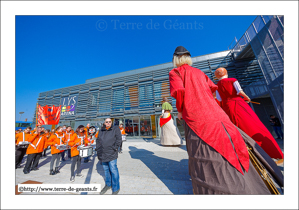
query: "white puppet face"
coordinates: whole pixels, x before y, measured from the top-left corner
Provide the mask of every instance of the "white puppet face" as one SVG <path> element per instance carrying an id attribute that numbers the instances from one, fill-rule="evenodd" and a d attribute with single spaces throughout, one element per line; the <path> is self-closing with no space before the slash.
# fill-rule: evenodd
<path id="1" fill-rule="evenodd" d="M 89 134 L 91 134 L 91 135 L 95 133 L 96 131 L 96 129 L 94 128 L 90 128 L 89 130 Z"/>

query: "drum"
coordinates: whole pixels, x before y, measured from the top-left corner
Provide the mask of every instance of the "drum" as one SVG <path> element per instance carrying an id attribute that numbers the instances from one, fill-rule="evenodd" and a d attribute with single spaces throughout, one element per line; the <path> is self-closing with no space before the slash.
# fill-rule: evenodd
<path id="1" fill-rule="evenodd" d="M 68 149 L 67 148 L 67 145 L 58 145 L 56 148 L 61 151 L 64 150 Z"/>
<path id="2" fill-rule="evenodd" d="M 93 151 L 93 147 L 91 146 L 78 146 L 79 153 L 80 157 L 88 157 L 92 155 Z"/>
<path id="3" fill-rule="evenodd" d="M 28 147 L 30 143 L 26 141 L 20 141 L 18 145 L 18 148 L 28 148 Z"/>
<path id="4" fill-rule="evenodd" d="M 126 135 L 122 135 L 122 141 L 126 141 Z"/>

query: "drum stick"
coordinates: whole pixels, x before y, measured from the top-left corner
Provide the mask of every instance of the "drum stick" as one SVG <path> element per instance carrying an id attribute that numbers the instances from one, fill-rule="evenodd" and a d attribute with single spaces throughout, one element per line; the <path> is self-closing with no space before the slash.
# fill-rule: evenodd
<path id="1" fill-rule="evenodd" d="M 259 104 L 261 103 L 257 102 L 250 101 L 250 103 Z"/>
<path id="2" fill-rule="evenodd" d="M 250 101 L 250 103 L 259 104 L 261 103 L 257 102 Z"/>

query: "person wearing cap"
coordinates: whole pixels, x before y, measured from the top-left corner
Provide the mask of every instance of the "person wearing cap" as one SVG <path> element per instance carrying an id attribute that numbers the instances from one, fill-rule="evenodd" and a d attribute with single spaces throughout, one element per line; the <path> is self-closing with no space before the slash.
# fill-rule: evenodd
<path id="1" fill-rule="evenodd" d="M 191 66 L 192 61 L 190 52 L 181 45 L 175 49 L 173 56 L 173 64 L 175 68 L 169 72 L 170 90 L 171 96 L 176 99 L 176 107 L 178 111 L 178 120 L 184 119 L 184 124 L 186 144 L 189 160 L 189 173 L 191 177 L 193 190 L 194 194 L 270 194 L 270 192 L 249 160 L 249 156 L 246 145 L 239 131 L 230 120 L 226 114 L 217 103 L 213 96 L 218 87 L 200 70 Z"/>
<path id="2" fill-rule="evenodd" d="M 222 108 L 226 113 L 229 117 L 231 121 L 253 139 L 254 139 L 259 146 L 272 158 L 281 159 L 283 158 L 283 154 L 279 146 L 274 138 L 255 113 L 249 105 L 250 99 L 245 93 L 242 89 L 237 79 L 233 78 L 228 78 L 228 74 L 225 68 L 221 67 L 216 69 L 215 74 L 216 78 L 219 80 L 217 84 L 218 88 L 216 91 L 216 96 L 217 100 L 222 102 Z"/>
<path id="3" fill-rule="evenodd" d="M 181 141 L 181 136 L 179 132 L 179 131 L 175 125 L 170 113 L 171 113 L 173 109 L 169 102 L 168 101 L 167 97 L 163 97 L 162 106 L 162 114 L 160 117 L 160 122 L 161 132 L 160 141 L 161 145 L 166 146 L 172 146 L 176 145 L 177 146 L 181 145 L 182 139 Z"/>

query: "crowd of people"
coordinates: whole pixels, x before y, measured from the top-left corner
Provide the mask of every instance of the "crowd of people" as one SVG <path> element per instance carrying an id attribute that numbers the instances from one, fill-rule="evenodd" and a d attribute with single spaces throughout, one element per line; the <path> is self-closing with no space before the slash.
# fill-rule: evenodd
<path id="1" fill-rule="evenodd" d="M 107 118 L 102 128 L 99 130 L 89 124 L 85 126 L 79 125 L 75 131 L 71 126 L 62 125 L 57 127 L 51 131 L 41 126 L 37 126 L 32 131 L 32 127 L 27 127 L 24 131 L 16 130 L 15 142 L 16 148 L 15 165 L 16 169 L 21 168 L 21 163 L 26 153 L 27 155 L 26 163 L 23 170 L 24 174 L 29 174 L 31 170 L 35 171 L 39 170 L 39 161 L 42 156 L 46 156 L 46 152 L 50 147 L 51 151 L 51 158 L 49 175 L 55 175 L 60 173 L 60 162 L 65 161 L 67 157 L 72 161 L 71 166 L 71 176 L 70 181 L 75 182 L 75 175 L 78 177 L 84 177 L 81 173 L 81 158 L 80 150 L 84 148 L 94 149 L 97 153 L 98 158 L 103 166 L 105 173 L 105 185 L 100 194 L 104 194 L 108 189 L 112 187 L 113 194 L 118 194 L 120 188 L 119 185 L 119 175 L 116 162 L 117 161 L 118 153 L 122 153 L 122 136 L 126 135 L 125 131 L 122 124 L 119 126 L 112 126 L 112 120 Z M 92 153 L 90 155 L 84 156 L 84 163 L 87 163 Z M 75 166 L 76 168 L 76 175 L 75 172 Z"/>

